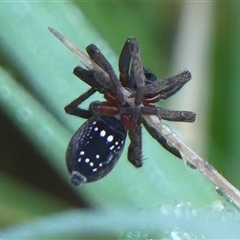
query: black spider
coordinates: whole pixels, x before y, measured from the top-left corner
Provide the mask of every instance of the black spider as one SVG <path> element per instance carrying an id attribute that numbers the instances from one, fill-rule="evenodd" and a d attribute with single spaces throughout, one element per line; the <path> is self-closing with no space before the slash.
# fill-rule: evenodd
<path id="1" fill-rule="evenodd" d="M 79 66 L 74 69 L 74 74 L 90 86 L 91 88 L 69 104 L 65 108 L 66 113 L 83 118 L 88 119 L 75 133 L 69 143 L 66 154 L 66 159 L 68 170 L 71 175 L 71 183 L 76 186 L 82 183 L 99 180 L 110 172 L 117 162 L 123 150 L 127 132 L 130 139 L 130 144 L 128 148 L 128 160 L 136 167 L 141 167 L 143 163 L 142 158 L 142 143 L 141 124 L 143 124 L 152 137 L 158 141 L 164 148 L 179 158 L 181 158 L 180 152 L 175 148 L 167 143 L 166 139 L 156 130 L 145 121 L 141 114 L 156 115 L 160 118 L 171 121 L 193 122 L 195 119 L 195 113 L 187 111 L 177 111 L 169 110 L 159 107 L 155 107 L 153 103 L 166 99 L 174 94 L 181 89 L 181 87 L 191 79 L 191 75 L 187 70 L 177 75 L 158 81 L 155 75 L 143 67 L 141 63 L 138 44 L 136 38 L 129 38 L 125 43 L 121 52 L 119 60 L 119 64 L 120 78 L 117 77 L 111 65 L 96 46 L 92 44 L 86 48 L 90 59 L 85 56 L 83 61 L 91 61 L 85 65 L 90 69 L 84 69 Z M 92 102 L 87 110 L 78 106 L 97 91 L 104 94 L 105 102 Z M 67 43 L 65 38 L 54 29 L 48 29 L 71 49 L 76 48 L 71 43 Z M 125 99 L 123 92 L 123 87 L 130 92 L 130 97 L 135 99 L 133 108 Z"/>

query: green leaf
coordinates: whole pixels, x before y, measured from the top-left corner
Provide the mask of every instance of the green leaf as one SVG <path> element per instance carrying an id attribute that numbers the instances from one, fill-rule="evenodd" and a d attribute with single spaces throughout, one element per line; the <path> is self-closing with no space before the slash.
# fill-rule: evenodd
<path id="1" fill-rule="evenodd" d="M 113 66 L 117 70 L 117 57 L 97 31 L 88 21 L 75 3 L 67 2 L 33 2 L 24 1 L 17 3 L 8 3 L 2 2 L 0 6 L 0 20 L 1 24 L 0 39 L 1 66 L 0 71 L 0 106 L 2 110 L 38 151 L 64 180 L 69 184 L 69 178 L 64 160 L 66 146 L 73 132 L 82 124 L 84 120 L 65 115 L 63 107 L 86 90 L 87 86 L 76 78 L 72 73 L 73 68 L 79 63 L 76 57 L 59 41 L 47 30 L 48 26 L 55 28 L 83 50 L 89 43 L 95 43 L 101 50 Z M 47 236 L 49 220 L 53 224 L 52 232 L 53 236 L 61 236 L 63 230 L 67 237 L 70 232 L 74 236 L 88 234 L 82 226 L 87 226 L 86 229 L 95 229 L 97 234 L 101 232 L 119 235 L 130 226 L 136 229 L 142 229 L 137 222 L 144 219 L 152 224 L 155 229 L 163 224 L 161 230 L 169 234 L 169 229 L 165 229 L 164 222 L 167 218 L 170 225 L 173 213 L 173 220 L 179 221 L 177 232 L 185 233 L 188 226 L 196 238 L 200 236 L 196 230 L 203 224 L 208 211 L 202 211 L 201 206 L 207 205 L 211 208 L 211 204 L 216 202 L 221 206 L 232 206 L 224 197 L 218 195 L 213 184 L 196 170 L 190 169 L 182 162 L 167 152 L 143 130 L 143 141 L 144 165 L 141 169 L 135 169 L 127 160 L 126 149 L 130 141 L 127 141 L 125 149 L 118 164 L 108 176 L 100 181 L 75 188 L 70 187 L 91 206 L 109 209 L 110 213 L 103 216 L 96 213 L 87 213 L 77 212 L 73 215 L 62 215 L 62 221 L 58 221 L 59 215 L 48 220 L 48 216 L 40 221 L 39 228 L 35 228 L 34 222 L 22 227 L 10 229 L 1 236 L 21 236 L 18 230 L 29 231 L 29 235 L 21 235 L 28 237 L 36 237 L 40 235 Z M 121 224 L 118 229 L 118 221 L 111 221 L 111 209 L 126 206 L 131 209 L 142 208 L 148 210 L 171 204 L 169 215 L 160 211 L 159 216 L 145 215 L 137 217 L 138 211 L 131 213 L 134 218 L 133 226 L 126 210 L 121 216 L 121 211 L 114 214 L 120 218 Z M 212 214 L 214 218 L 208 217 L 204 229 L 206 229 L 211 222 L 215 224 L 209 233 L 203 236 L 212 237 L 217 231 L 221 230 L 224 224 L 216 219 L 223 219 L 225 215 L 219 212 L 214 216 L 215 209 Z M 177 213 L 178 204 L 188 203 L 199 209 L 200 219 L 187 217 L 189 212 L 188 207 L 181 209 L 182 217 L 178 219 Z M 86 108 L 89 102 L 95 100 L 101 100 L 102 96 L 97 94 L 85 104 Z M 8 182 L 0 174 L 0 180 L 6 190 Z M 15 203 L 13 203 L 14 207 L 18 206 L 18 196 Z M 97 223 L 107 225 L 98 228 Z M 8 210 L 4 215 L 8 215 L 12 212 Z M 119 52 L 123 45 L 118 45 Z M 0 207 L 4 206 L 0 199 Z M 116 228 L 118 231 L 109 231 Z M 236 227 L 236 222 L 231 225 Z M 4 192 L 8 195 L 8 189 Z M 114 30 L 114 26 L 109 25 Z M 163 33 L 164 28 L 160 28 Z M 190 223 L 190 228 L 186 223 Z M 93 223 L 94 215 L 96 218 Z"/>
<path id="2" fill-rule="evenodd" d="M 1 41 L 6 51 L 7 58 L 16 74 L 21 76 L 22 83 L 17 85 L 16 79 L 11 81 L 3 75 L 1 86 L 9 90 L 8 95 L 3 103 L 8 114 L 19 114 L 21 117 L 11 117 L 31 140 L 33 144 L 44 150 L 50 164 L 56 168 L 68 182 L 63 158 L 66 145 L 71 133 L 84 121 L 64 114 L 63 107 L 86 89 L 86 85 L 71 75 L 72 68 L 79 63 L 69 50 L 48 32 L 47 27 L 51 25 L 67 36 L 81 48 L 94 41 L 116 68 L 116 56 L 109 49 L 107 45 L 86 21 L 80 11 L 75 8 L 73 4 L 68 3 L 59 5 L 58 12 L 54 11 L 54 5 L 49 4 L 47 9 L 44 4 L 38 3 L 33 4 L 24 2 L 18 5 L 22 11 L 14 12 L 7 4 L 3 4 L 1 10 L 2 22 L 9 20 L 8 25 L 1 33 Z M 126 150 L 122 155 L 118 165 L 107 178 L 93 184 L 87 184 L 75 190 L 80 192 L 93 204 L 108 205 L 113 203 L 129 204 L 135 206 L 150 206 L 173 200 L 178 202 L 189 201 L 199 204 L 210 203 L 218 197 L 210 183 L 206 188 L 208 181 L 196 171 L 186 168 L 183 163 L 176 159 L 164 150 L 144 131 L 143 136 L 144 167 L 136 170 L 126 161 Z M 54 21 L 62 10 L 64 21 Z M 71 22 L 71 29 L 81 29 L 76 34 L 68 28 Z M 24 30 L 20 27 L 25 22 Z M 11 107 L 11 103 L 17 105 Z"/>
<path id="3" fill-rule="evenodd" d="M 190 204 L 166 204 L 147 211 L 138 211 L 131 209 L 111 209 L 111 211 L 96 210 L 94 211 L 82 211 L 76 210 L 68 211 L 57 214 L 53 214 L 47 217 L 38 219 L 29 223 L 26 223 L 19 226 L 10 228 L 0 232 L 1 239 L 10 239 L 16 236 L 20 239 L 54 239 L 58 238 L 69 239 L 85 239 L 93 238 L 114 239 L 121 235 L 121 239 L 212 239 L 235 239 L 239 237 L 240 232 L 238 227 L 240 219 L 240 213 L 232 212 L 219 203 L 215 203 L 207 207 L 195 207 Z"/>

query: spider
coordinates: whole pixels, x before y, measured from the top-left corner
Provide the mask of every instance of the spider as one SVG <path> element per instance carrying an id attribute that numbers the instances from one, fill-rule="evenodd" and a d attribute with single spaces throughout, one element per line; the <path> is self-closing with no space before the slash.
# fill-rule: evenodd
<path id="1" fill-rule="evenodd" d="M 182 158 L 180 153 L 177 149 L 170 145 L 162 135 L 144 120 L 142 114 L 155 115 L 162 119 L 172 121 L 195 122 L 195 113 L 187 111 L 178 111 L 170 110 L 155 106 L 154 103 L 167 99 L 180 90 L 191 78 L 191 74 L 186 70 L 172 77 L 166 78 L 159 81 L 155 75 L 147 69 L 142 66 L 138 44 L 136 38 L 130 37 L 126 41 L 120 54 L 118 67 L 120 74 L 118 79 L 111 65 L 98 48 L 93 44 L 89 45 L 86 50 L 90 58 L 85 55 L 81 57 L 89 69 L 85 69 L 79 66 L 75 67 L 73 73 L 84 82 L 90 86 L 89 90 L 82 94 L 65 107 L 66 113 L 87 119 L 83 125 L 79 127 L 71 139 L 67 148 L 66 155 L 66 161 L 68 170 L 71 176 L 71 183 L 76 186 L 83 183 L 96 181 L 107 175 L 113 168 L 119 159 L 124 147 L 127 132 L 130 140 L 127 157 L 130 162 L 137 168 L 143 166 L 142 145 L 142 125 L 145 127 L 149 134 L 167 150 L 179 158 Z M 95 101 L 90 104 L 88 109 L 84 109 L 79 106 L 96 92 L 103 94 L 106 101 L 103 102 Z M 49 28 L 50 31 L 74 52 L 78 51 L 82 52 L 73 45 L 54 29 Z M 122 90 L 124 88 L 130 92 L 129 98 L 134 98 L 134 105 L 132 106 L 127 102 Z"/>

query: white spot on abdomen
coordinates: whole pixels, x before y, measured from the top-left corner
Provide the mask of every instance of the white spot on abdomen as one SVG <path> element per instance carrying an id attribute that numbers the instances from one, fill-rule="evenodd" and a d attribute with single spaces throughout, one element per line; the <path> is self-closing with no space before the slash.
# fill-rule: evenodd
<path id="1" fill-rule="evenodd" d="M 113 135 L 109 135 L 107 138 L 108 143 L 109 142 L 112 142 L 114 138 Z"/>
<path id="2" fill-rule="evenodd" d="M 103 129 L 100 133 L 100 136 L 103 137 L 106 135 L 106 131 L 104 130 Z"/>

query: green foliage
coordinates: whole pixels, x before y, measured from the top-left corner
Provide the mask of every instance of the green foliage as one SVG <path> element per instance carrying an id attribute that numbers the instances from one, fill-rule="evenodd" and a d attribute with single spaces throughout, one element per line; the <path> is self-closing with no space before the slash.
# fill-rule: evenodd
<path id="1" fill-rule="evenodd" d="M 15 148 L 11 143 L 12 139 L 1 140 L 2 144 L 7 143 L 2 147 L 0 180 L 1 188 L 0 207 L 1 211 L 0 222 L 1 226 L 8 226 L 18 223 L 22 225 L 2 231 L 4 238 L 18 236 L 23 238 L 79 236 L 109 236 L 129 238 L 139 231 L 141 236 L 158 238 L 180 236 L 184 239 L 184 233 L 193 238 L 221 236 L 216 234 L 219 229 L 225 229 L 229 236 L 237 236 L 238 227 L 239 215 L 233 211 L 231 204 L 217 194 L 213 185 L 196 170 L 192 170 L 164 150 L 143 130 L 144 168 L 134 169 L 126 160 L 126 149 L 114 170 L 103 180 L 76 188 L 70 186 L 64 158 L 65 149 L 72 134 L 84 121 L 64 114 L 63 107 L 88 87 L 72 75 L 72 70 L 79 62 L 75 56 L 47 30 L 48 26 L 55 28 L 82 49 L 94 42 L 102 51 L 117 70 L 117 56 L 110 49 L 109 44 L 118 54 L 126 38 L 130 35 L 135 35 L 139 40 L 143 61 L 160 77 L 168 75 L 172 50 L 179 16 L 184 5 L 179 3 L 109 3 L 31 2 L 25 1 L 17 3 L 0 3 L 0 22 L 1 26 L 0 37 L 0 109 L 11 123 L 18 129 L 17 133 L 23 135 L 28 142 L 27 152 L 34 148 L 38 155 L 42 157 L 52 172 L 56 172 L 60 183 L 66 184 L 53 185 L 50 178 L 40 191 L 36 185 L 24 184 L 15 173 L 26 169 L 25 174 L 34 174 L 39 168 L 30 168 L 22 157 L 14 154 Z M 209 108 L 213 110 L 208 123 L 209 133 L 206 140 L 209 144 L 209 161 L 218 167 L 224 166 L 221 172 L 231 173 L 229 177 L 240 187 L 238 174 L 239 164 L 236 160 L 239 154 L 237 143 L 239 136 L 237 101 L 239 97 L 238 90 L 238 74 L 239 50 L 237 26 L 239 19 L 239 4 L 224 3 L 225 7 L 220 4 L 214 6 L 216 26 L 212 51 L 217 53 L 211 60 L 212 70 L 211 99 Z M 73 206 L 71 199 L 65 197 L 67 189 L 89 206 L 108 209 L 107 212 L 70 211 Z M 61 196 L 55 197 L 48 190 L 50 184 L 52 189 L 62 187 Z M 228 11 L 226 16 L 225 27 L 223 32 L 220 16 L 224 15 L 224 11 Z M 224 227 L 224 223 L 215 219 L 231 219 L 231 224 Z M 7 165 L 13 170 L 10 175 L 3 166 Z M 15 158 L 21 162 L 21 166 L 13 164 Z M 38 222 L 31 219 L 43 216 Z M 211 222 L 215 222 L 211 229 L 207 228 Z M 139 213 L 138 208 L 144 209 L 144 214 Z M 97 93 L 92 100 L 101 98 Z M 12 125 L 5 125 L 1 124 L 1 129 Z M 199 217 L 194 217 L 194 212 L 199 213 Z M 129 219 L 129 212 L 135 217 Z M 203 227 L 202 236 L 198 231 Z M 65 209 L 70 210 L 65 213 L 60 212 Z M 12 137 L 10 128 L 8 138 Z M 144 231 L 146 222 L 150 223 Z M 28 219 L 27 225 L 22 223 Z M 233 160 L 232 167 L 229 160 Z M 46 175 L 44 170 L 41 175 Z"/>

